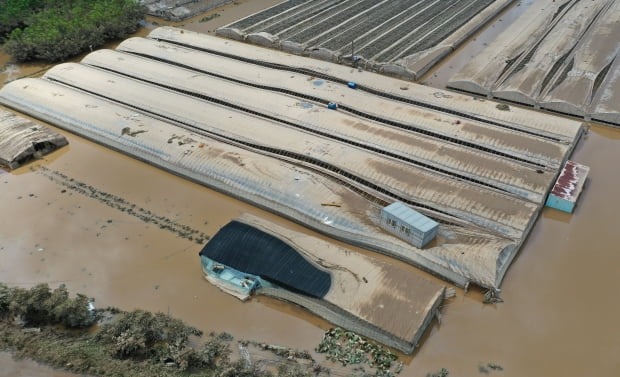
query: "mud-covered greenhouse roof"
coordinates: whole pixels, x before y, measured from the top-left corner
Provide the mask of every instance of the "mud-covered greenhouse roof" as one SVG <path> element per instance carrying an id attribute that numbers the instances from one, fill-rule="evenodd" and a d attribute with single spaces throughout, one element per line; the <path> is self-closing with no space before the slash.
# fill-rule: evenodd
<path id="1" fill-rule="evenodd" d="M 505 109 L 492 102 L 438 90 L 368 72 L 174 28 L 158 28 L 147 38 L 133 38 L 122 43 L 116 51 L 102 50 L 89 54 L 82 62 L 57 65 L 40 79 L 21 79 L 0 89 L 0 102 L 145 161 L 280 214 L 341 240 L 394 257 L 432 272 L 461 286 L 472 282 L 485 287 L 498 287 L 510 262 L 533 225 L 550 186 L 581 133 L 581 123 L 511 107 Z M 377 224 L 381 208 L 395 201 L 401 201 L 441 224 L 438 237 L 422 251 L 384 231 Z M 327 108 L 330 101 L 338 104 L 337 111 Z M 358 83 L 355 89 L 349 88 L 348 82 Z"/>

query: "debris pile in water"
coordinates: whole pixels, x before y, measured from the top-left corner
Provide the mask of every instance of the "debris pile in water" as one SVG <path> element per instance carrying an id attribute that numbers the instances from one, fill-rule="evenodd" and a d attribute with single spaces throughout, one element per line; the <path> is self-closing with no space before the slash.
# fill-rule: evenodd
<path id="1" fill-rule="evenodd" d="M 492 304 L 501 303 L 505 301 L 499 296 L 499 290 L 493 289 L 491 288 L 486 291 L 484 295 L 483 303 L 486 304 Z"/>
<path id="2" fill-rule="evenodd" d="M 449 375 L 449 371 L 447 369 L 443 368 L 440 368 L 442 369 L 435 373 L 429 373 L 428 372 L 427 377 L 446 377 Z"/>

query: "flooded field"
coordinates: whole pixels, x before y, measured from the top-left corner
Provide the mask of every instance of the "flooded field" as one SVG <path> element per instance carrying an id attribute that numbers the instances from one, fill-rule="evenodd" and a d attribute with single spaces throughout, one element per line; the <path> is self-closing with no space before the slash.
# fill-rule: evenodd
<path id="1" fill-rule="evenodd" d="M 204 281 L 197 253 L 202 245 L 182 235 L 183 230 L 212 235 L 230 219 L 247 212 L 302 230 L 295 224 L 60 130 L 69 139 L 70 145 L 40 161 L 11 172 L 0 171 L 0 280 L 7 284 L 28 287 L 44 281 L 54 287 L 63 282 L 72 290 L 96 297 L 96 306 L 114 305 L 127 310 L 139 308 L 170 313 L 206 331 L 227 330 L 238 338 L 253 339 L 313 350 L 330 324 L 297 307 L 272 299 L 257 297 L 244 304 Z M 503 304 L 484 306 L 480 290 L 457 291 L 457 297 L 447 302 L 441 325 L 435 324 L 416 353 L 403 359 L 406 365 L 400 376 L 419 377 L 446 367 L 452 376 L 484 376 L 479 367 L 490 362 L 502 366 L 505 370 L 489 372 L 494 376 L 620 376 L 620 330 L 616 320 L 620 314 L 620 303 L 616 299 L 616 269 L 620 263 L 619 238 L 615 232 L 620 204 L 615 198 L 620 174 L 614 163 L 620 159 L 620 130 L 594 125 L 577 147 L 572 159 L 591 167 L 590 178 L 573 216 L 545 208 L 517 258 L 509 270 L 502 286 Z M 27 362 L 14 362 L 5 354 L 0 354 L 0 376 L 67 376 Z M 245 1 L 236 8 L 225 7 L 220 16 L 208 22 L 187 24 L 187 28 L 204 32 L 240 17 L 233 9 L 265 6 L 269 1 Z M 425 83 L 442 88 L 450 75 L 442 71 L 458 64 L 449 60 L 440 67 L 437 77 L 428 74 Z M 465 60 L 475 52 L 461 49 L 454 56 Z M 402 263 L 394 262 L 413 273 L 424 274 Z M 32 73 L 44 68 L 33 64 Z M 160 229 L 162 221 L 172 226 Z"/>

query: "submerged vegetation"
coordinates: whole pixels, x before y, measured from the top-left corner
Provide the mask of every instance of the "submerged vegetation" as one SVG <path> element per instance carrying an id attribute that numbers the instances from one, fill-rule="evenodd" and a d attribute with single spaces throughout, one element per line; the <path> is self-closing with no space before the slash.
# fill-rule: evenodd
<path id="1" fill-rule="evenodd" d="M 74 298 L 70 298 L 66 287 L 62 285 L 53 291 L 45 284 L 37 285 L 29 290 L 21 288 L 10 288 L 0 283 L 0 321 L 10 321 L 31 327 L 51 324 L 60 325 L 70 329 L 79 329 L 91 326 L 99 319 L 99 314 L 89 308 L 89 299 L 80 293 Z"/>
<path id="2" fill-rule="evenodd" d="M 327 331 L 324 335 L 323 339 L 316 349 L 317 352 L 327 354 L 327 359 L 332 361 L 341 363 L 344 367 L 350 364 L 366 364 L 372 368 L 376 368 L 376 376 L 383 377 L 389 377 L 399 373 L 403 367 L 400 362 L 394 363 L 397 359 L 397 355 L 393 353 L 388 349 L 371 341 L 366 340 L 353 332 L 338 328 L 334 328 Z"/>
<path id="3" fill-rule="evenodd" d="M 139 23 L 144 17 L 146 9 L 135 0 L 0 0 L 0 38 L 5 40 L 4 50 L 16 61 L 41 60 L 51 62 L 60 61 L 101 45 L 107 41 L 122 38 L 136 31 Z"/>
<path id="4" fill-rule="evenodd" d="M 220 17 L 220 15 L 219 13 L 215 13 L 208 16 L 202 17 L 198 22 L 202 23 L 203 22 L 207 22 L 218 17 Z"/>
<path id="5" fill-rule="evenodd" d="M 429 373 L 428 372 L 427 377 L 446 377 L 449 375 L 449 371 L 447 369 L 443 368 L 441 368 L 438 372 L 434 373 Z"/>
<path id="6" fill-rule="evenodd" d="M 212 333 L 202 342 L 192 341 L 190 346 L 190 340 L 201 337 L 203 332 L 177 319 L 162 313 L 152 313 L 141 310 L 127 312 L 112 308 L 94 309 L 89 303 L 93 301 L 80 293 L 72 298 L 64 285 L 52 290 L 44 283 L 29 289 L 9 287 L 0 283 L 0 350 L 10 350 L 18 357 L 28 357 L 51 366 L 95 376 L 153 376 L 258 377 L 273 376 L 270 372 L 262 370 L 241 360 L 230 361 L 232 335 L 225 333 L 220 334 Z M 298 364 L 285 359 L 276 372 L 282 377 L 305 376 L 316 376 L 310 370 L 306 371 Z M 101 322 L 105 322 L 99 326 L 93 326 Z"/>

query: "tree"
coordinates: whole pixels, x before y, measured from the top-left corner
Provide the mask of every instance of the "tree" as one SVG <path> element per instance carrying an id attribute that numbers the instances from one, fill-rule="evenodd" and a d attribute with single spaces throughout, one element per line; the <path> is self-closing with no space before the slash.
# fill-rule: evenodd
<path id="1" fill-rule="evenodd" d="M 84 328 L 93 325 L 98 319 L 97 315 L 91 312 L 88 305 L 89 301 L 88 297 L 79 294 L 74 298 L 70 298 L 66 286 L 61 285 L 52 292 L 47 284 L 39 284 L 30 289 L 16 288 L 9 288 L 0 283 L 0 318 L 12 320 L 17 318 L 26 325 L 35 326 L 61 324 L 68 328 Z"/>
<path id="2" fill-rule="evenodd" d="M 112 353 L 121 358 L 145 359 L 152 358 L 162 362 L 170 361 L 180 364 L 181 352 L 187 347 L 190 335 L 201 336 L 202 332 L 195 328 L 187 325 L 182 321 L 161 313 L 154 314 L 141 310 L 136 310 L 132 312 L 123 313 L 113 322 L 102 326 L 96 337 L 105 343 L 111 344 Z"/>
<path id="3" fill-rule="evenodd" d="M 4 49 L 16 61 L 41 60 L 51 62 L 61 61 L 95 47 L 99 47 L 108 40 L 122 38 L 136 31 L 139 23 L 144 17 L 146 9 L 135 0 L 69 0 L 65 1 L 55 0 L 44 2 L 44 6 L 40 5 L 40 0 L 21 0 L 25 3 L 17 7 L 12 13 L 22 12 L 22 19 L 17 25 L 7 22 L 5 27 L 11 27 Z M 22 10 L 28 6 L 31 7 L 28 15 Z M 18 3 L 18 0 L 4 0 L 13 3 Z M 2 11 L 2 15 L 11 13 Z M 2 18 L 0 15 L 0 28 Z"/>

